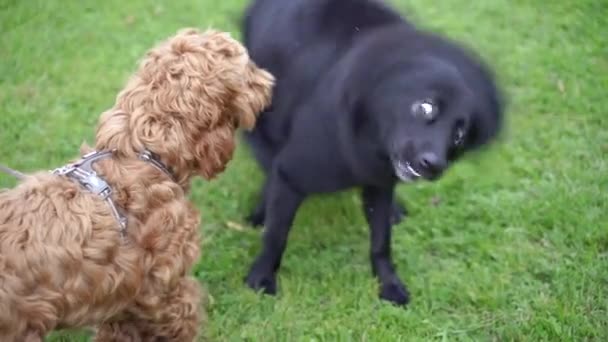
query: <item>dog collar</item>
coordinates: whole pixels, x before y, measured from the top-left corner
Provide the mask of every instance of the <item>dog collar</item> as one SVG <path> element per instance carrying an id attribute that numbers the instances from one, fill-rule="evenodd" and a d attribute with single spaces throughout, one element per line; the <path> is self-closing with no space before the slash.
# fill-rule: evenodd
<path id="1" fill-rule="evenodd" d="M 100 197 L 107 203 L 111 210 L 119 225 L 121 237 L 126 237 L 127 220 L 126 216 L 119 211 L 117 206 L 111 196 L 112 190 L 108 183 L 93 170 L 92 165 L 99 160 L 112 157 L 115 151 L 93 151 L 84 155 L 80 160 L 55 169 L 51 173 L 57 175 L 63 175 L 75 180 L 89 191 Z M 137 155 L 139 159 L 149 163 L 170 177 L 174 181 L 173 175 L 170 171 L 160 160 L 155 154 L 148 150 L 144 150 Z"/>
<path id="2" fill-rule="evenodd" d="M 160 159 L 157 155 L 150 151 L 146 149 L 145 150 L 139 153 L 138 157 L 139 159 L 150 163 L 158 169 L 166 174 L 171 180 L 175 181 L 176 179 L 174 176 L 172 171 L 162 163 Z"/>

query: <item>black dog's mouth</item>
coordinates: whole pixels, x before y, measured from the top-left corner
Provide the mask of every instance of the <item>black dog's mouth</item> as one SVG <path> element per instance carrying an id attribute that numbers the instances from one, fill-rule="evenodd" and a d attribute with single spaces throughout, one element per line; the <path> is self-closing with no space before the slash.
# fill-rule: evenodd
<path id="1" fill-rule="evenodd" d="M 422 173 L 416 170 L 409 161 L 393 160 L 392 164 L 396 175 L 399 179 L 405 182 L 412 182 L 416 180 L 421 177 L 422 177 Z"/>

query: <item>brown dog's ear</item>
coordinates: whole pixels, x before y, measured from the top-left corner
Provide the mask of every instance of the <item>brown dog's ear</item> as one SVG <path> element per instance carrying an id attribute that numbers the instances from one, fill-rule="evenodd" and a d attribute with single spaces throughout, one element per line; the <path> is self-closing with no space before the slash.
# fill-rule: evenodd
<path id="1" fill-rule="evenodd" d="M 218 174 L 224 171 L 234 152 L 236 142 L 234 134 L 235 132 L 233 124 L 227 122 L 219 126 L 217 126 L 211 130 L 203 134 L 201 139 L 196 144 L 194 152 L 194 161 L 196 165 L 193 165 L 192 170 L 198 170 L 199 175 L 207 180 L 214 178 Z"/>
<path id="2" fill-rule="evenodd" d="M 266 107 L 270 105 L 272 96 L 272 92 L 275 81 L 274 77 L 268 72 L 258 67 L 250 60 L 247 65 L 242 89 L 237 90 L 238 94 L 233 103 L 236 117 L 239 127 L 249 130 L 254 127 L 258 116 Z"/>

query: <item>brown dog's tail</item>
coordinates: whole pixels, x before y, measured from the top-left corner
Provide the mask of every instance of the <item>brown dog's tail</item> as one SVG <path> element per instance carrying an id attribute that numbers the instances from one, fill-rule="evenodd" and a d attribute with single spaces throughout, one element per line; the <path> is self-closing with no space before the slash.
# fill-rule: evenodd
<path id="1" fill-rule="evenodd" d="M 24 174 L 20 172 L 7 167 L 1 164 L 0 165 L 0 171 L 1 171 L 14 177 L 20 180 L 24 179 L 25 177 L 25 175 Z"/>

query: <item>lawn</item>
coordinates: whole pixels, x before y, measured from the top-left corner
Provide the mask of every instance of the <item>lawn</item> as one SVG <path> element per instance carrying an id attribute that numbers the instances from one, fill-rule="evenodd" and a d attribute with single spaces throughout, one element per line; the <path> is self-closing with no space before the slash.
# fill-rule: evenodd
<path id="1" fill-rule="evenodd" d="M 608 1 L 566 0 L 542 3 L 536 0 L 446 1 L 394 0 L 394 4 L 424 26 L 461 40 L 474 47 L 495 66 L 509 96 L 508 126 L 502 140 L 488 151 L 470 157 L 453 168 L 440 182 L 401 186 L 398 191 L 409 207 L 410 216 L 394 229 L 394 257 L 403 280 L 408 284 L 413 301 L 406 310 L 379 301 L 368 261 L 368 235 L 356 191 L 309 199 L 298 214 L 279 276 L 279 296 L 258 296 L 244 286 L 242 279 L 258 248 L 260 231 L 245 226 L 242 219 L 252 205 L 262 176 L 246 148 L 240 145 L 228 170 L 213 183 L 196 182 L 191 196 L 203 214 L 203 257 L 194 272 L 210 292 L 209 322 L 204 335 L 215 341 L 581 341 L 608 341 L 608 137 Z M 111 103 L 145 49 L 184 26 L 215 27 L 239 35 L 238 18 L 247 0 L 150 1 L 144 0 L 117 1 L 0 0 L 0 162 L 24 171 L 53 168 L 75 156 L 82 141 L 92 141 L 97 116 Z M 50 341 L 87 341 L 85 332 L 57 333 Z M 0 187 L 14 186 L 14 180 L 1 174 Z"/>

